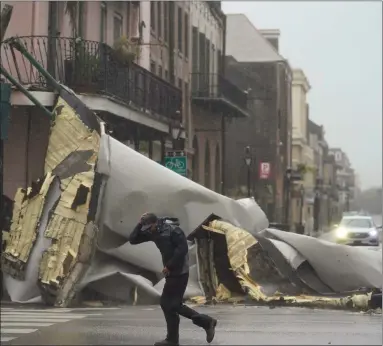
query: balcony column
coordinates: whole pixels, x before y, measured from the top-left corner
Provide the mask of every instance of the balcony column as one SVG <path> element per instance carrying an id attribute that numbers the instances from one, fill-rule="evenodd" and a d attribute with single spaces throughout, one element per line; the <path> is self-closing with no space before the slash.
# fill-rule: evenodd
<path id="1" fill-rule="evenodd" d="M 151 138 L 149 141 L 148 154 L 150 159 L 153 159 L 153 141 Z"/>
<path id="2" fill-rule="evenodd" d="M 163 136 L 161 139 L 161 164 L 164 165 L 165 163 L 166 148 L 165 147 L 165 139 Z"/>
<path id="3" fill-rule="evenodd" d="M 139 125 L 136 125 L 136 127 L 134 135 L 134 150 L 138 152 L 139 152 L 140 148 L 140 136 Z"/>

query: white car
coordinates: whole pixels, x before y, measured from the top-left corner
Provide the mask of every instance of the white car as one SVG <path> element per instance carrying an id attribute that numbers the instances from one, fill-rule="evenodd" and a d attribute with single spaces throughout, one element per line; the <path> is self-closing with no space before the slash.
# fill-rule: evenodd
<path id="1" fill-rule="evenodd" d="M 375 246 L 379 246 L 380 240 L 380 236 L 379 231 L 375 225 L 372 218 L 369 216 L 351 215 L 353 216 L 344 216 L 341 221 L 336 230 L 337 243 L 348 245 L 358 245 Z"/>

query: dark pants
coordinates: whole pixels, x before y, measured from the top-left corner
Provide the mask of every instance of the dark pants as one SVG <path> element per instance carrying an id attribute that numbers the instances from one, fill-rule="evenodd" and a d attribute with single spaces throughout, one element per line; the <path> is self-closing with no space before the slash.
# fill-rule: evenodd
<path id="1" fill-rule="evenodd" d="M 187 306 L 183 304 L 183 297 L 188 283 L 189 273 L 178 276 L 167 277 L 161 298 L 161 302 L 160 303 L 166 320 L 167 328 L 167 340 L 178 343 L 179 339 L 179 326 L 180 320 L 179 315 L 192 320 L 194 324 L 202 328 L 209 328 L 212 318 L 206 315 L 200 314 Z"/>

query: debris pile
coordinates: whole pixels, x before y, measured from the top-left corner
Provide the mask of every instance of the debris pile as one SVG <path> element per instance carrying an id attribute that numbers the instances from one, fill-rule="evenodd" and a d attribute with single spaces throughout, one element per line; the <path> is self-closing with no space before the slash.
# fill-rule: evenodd
<path id="1" fill-rule="evenodd" d="M 379 252 L 333 244 L 318 239 L 267 228 L 268 222 L 266 216 L 253 199 L 236 201 L 216 193 L 173 172 L 129 148 L 105 133 L 99 120 L 70 90 L 64 89 L 58 98 L 45 163 L 45 175 L 27 190 L 19 189 L 15 197 L 11 225 L 2 259 L 5 287 L 12 301 L 23 302 L 42 301 L 48 305 L 67 306 L 77 301 L 80 293 L 90 289 L 108 297 L 131 304 L 157 303 L 164 283 L 160 254 L 151 242 L 132 247 L 127 240 L 141 214 L 148 210 L 160 215 L 178 218 L 190 242 L 190 281 L 185 297 L 198 304 L 209 302 L 240 302 L 277 305 L 282 304 L 367 309 L 371 290 L 381 287 L 382 258 Z"/>

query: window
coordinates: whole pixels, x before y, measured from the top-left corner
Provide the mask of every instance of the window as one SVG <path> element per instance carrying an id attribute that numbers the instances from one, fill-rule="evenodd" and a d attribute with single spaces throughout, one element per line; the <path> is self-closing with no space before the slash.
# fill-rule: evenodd
<path id="1" fill-rule="evenodd" d="M 163 71 L 162 66 L 159 66 L 158 69 L 158 76 L 161 78 L 163 78 Z"/>
<path id="2" fill-rule="evenodd" d="M 116 41 L 121 38 L 122 34 L 123 21 L 122 16 L 118 13 L 114 13 L 114 34 L 114 41 Z"/>
<path id="3" fill-rule="evenodd" d="M 155 8 L 156 2 L 154 1 L 150 1 L 150 14 L 151 18 L 150 19 L 151 25 L 151 29 L 155 34 L 156 23 L 155 18 L 156 20 L 155 11 L 156 13 Z"/>
<path id="4" fill-rule="evenodd" d="M 131 21 L 130 17 L 131 15 L 131 6 L 130 2 L 127 2 L 126 9 L 126 32 L 128 37 L 131 37 L 131 29 L 130 31 Z"/>
<path id="5" fill-rule="evenodd" d="M 101 2 L 101 11 L 100 30 L 100 41 L 103 43 L 105 43 L 107 38 L 106 36 L 107 30 L 107 5 L 105 1 Z"/>
<path id="6" fill-rule="evenodd" d="M 184 51 L 185 57 L 189 58 L 188 57 L 189 49 L 189 15 L 185 13 L 184 28 L 184 37 L 185 47 Z"/>
<path id="7" fill-rule="evenodd" d="M 84 2 L 78 2 L 78 23 L 77 28 L 78 26 L 78 36 L 80 37 L 84 37 L 85 31 L 85 7 L 86 3 Z"/>
<path id="8" fill-rule="evenodd" d="M 159 37 L 163 37 L 162 22 L 162 1 L 158 1 L 157 4 L 157 9 L 158 27 L 158 35 Z"/>
<path id="9" fill-rule="evenodd" d="M 193 92 L 197 91 L 198 89 L 198 81 L 199 61 L 199 52 L 198 47 L 199 49 L 198 35 L 198 31 L 197 27 L 193 26 L 192 29 L 192 79 L 192 83 L 191 87 Z"/>
<path id="10" fill-rule="evenodd" d="M 165 42 L 169 42 L 169 9 L 169 5 L 167 1 L 165 1 L 163 5 L 164 7 L 164 40 Z"/>
<path id="11" fill-rule="evenodd" d="M 169 74 L 168 70 L 165 70 L 165 80 L 168 81 L 169 81 Z"/>
<path id="12" fill-rule="evenodd" d="M 218 49 L 217 52 L 217 68 L 218 74 L 221 74 L 222 68 L 222 59 L 221 50 Z"/>
<path id="13" fill-rule="evenodd" d="M 189 93 L 189 85 L 186 81 L 184 84 L 184 103 L 185 107 L 184 116 L 186 129 L 190 128 L 189 127 L 189 102 L 190 98 Z"/>
<path id="14" fill-rule="evenodd" d="M 179 6 L 178 8 L 178 49 L 182 54 L 182 44 L 183 38 L 182 21 L 182 10 Z"/>
<path id="15" fill-rule="evenodd" d="M 183 83 L 181 78 L 178 78 L 178 89 L 179 87 L 182 91 L 182 85 Z"/>
<path id="16" fill-rule="evenodd" d="M 150 66 L 150 70 L 152 73 L 156 73 L 156 65 L 154 61 L 151 61 Z"/>

